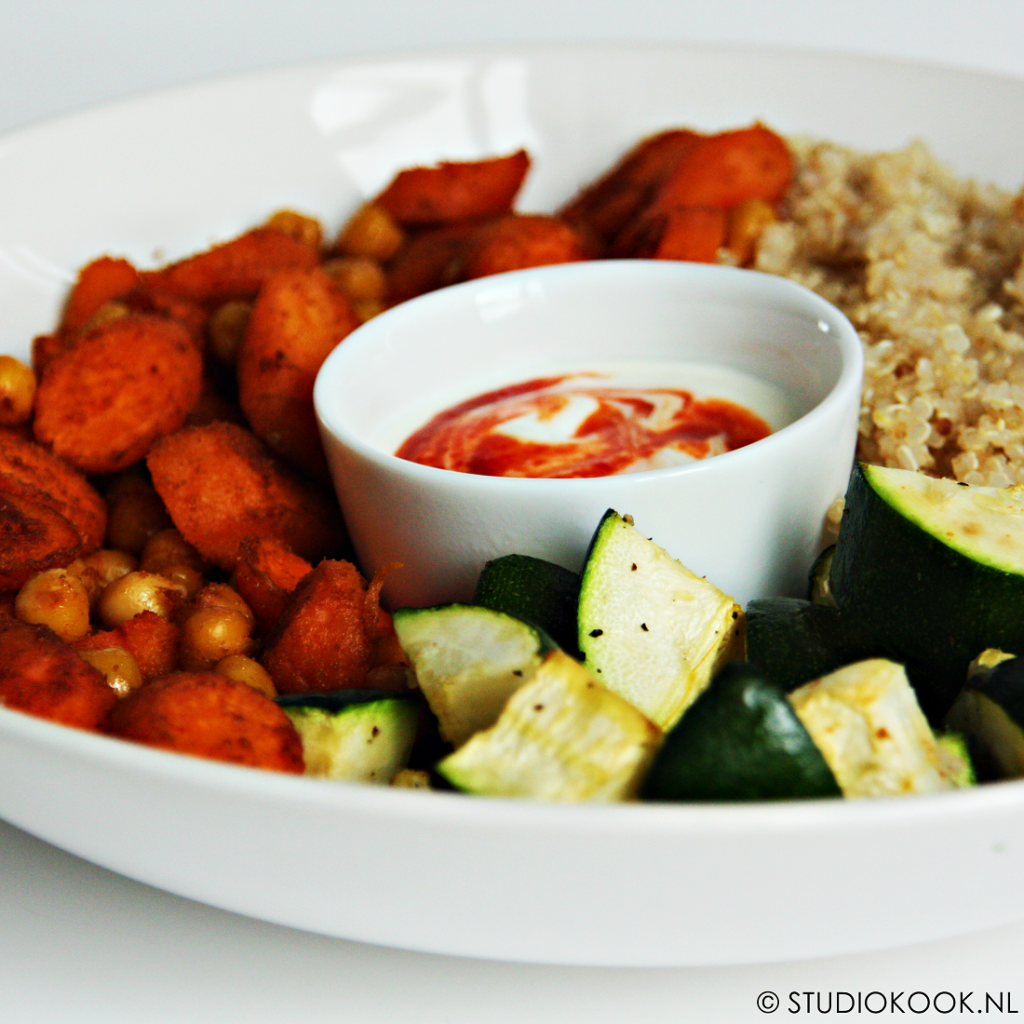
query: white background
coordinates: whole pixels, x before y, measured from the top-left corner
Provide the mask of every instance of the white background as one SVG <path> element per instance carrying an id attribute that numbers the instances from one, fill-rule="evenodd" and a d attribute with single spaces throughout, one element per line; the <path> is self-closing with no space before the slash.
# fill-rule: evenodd
<path id="1" fill-rule="evenodd" d="M 412 1024 L 575 1022 L 739 1022 L 770 1019 L 755 1008 L 757 994 L 772 989 L 783 999 L 775 1018 L 820 1018 L 795 1012 L 789 992 L 973 992 L 972 1006 L 981 1008 L 983 991 L 1011 993 L 1013 1011 L 1024 1011 L 1024 925 L 909 949 L 835 959 L 742 968 L 621 970 L 571 969 L 490 963 L 386 950 L 309 935 L 223 913 L 136 884 L 73 858 L 0 822 L 0 1023 L 5 1024 L 258 1024 L 265 1022 Z M 747 43 L 899 56 L 1024 76 L 1024 4 L 1017 0 L 642 0 L 188 0 L 0 0 L 0 131 L 138 92 L 230 73 L 355 54 L 492 42 L 692 40 Z M 962 1015 L 902 1014 L 923 1021 Z"/>

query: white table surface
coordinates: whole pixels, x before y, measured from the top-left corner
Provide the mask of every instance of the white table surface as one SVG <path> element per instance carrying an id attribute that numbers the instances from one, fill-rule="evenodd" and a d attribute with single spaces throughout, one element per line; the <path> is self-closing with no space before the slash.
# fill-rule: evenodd
<path id="1" fill-rule="evenodd" d="M 877 994 L 856 1014 L 938 1020 L 985 1009 L 985 991 L 1001 1000 L 1004 1014 L 1024 1012 L 1024 923 L 954 940 L 842 958 L 742 967 L 607 970 L 491 963 L 389 950 L 310 935 L 232 915 L 148 888 L 77 859 L 0 822 L 0 1023 L 5 1024 L 207 1024 L 316 1022 L 431 1024 L 526 1022 L 739 1022 L 765 1019 L 755 1001 L 764 990 L 779 994 L 778 1016 L 818 1018 L 813 992 L 834 999 L 832 1014 L 849 1004 L 843 993 Z M 132 93 L 221 75 L 331 57 L 454 44 L 596 40 L 687 40 L 767 44 L 899 56 L 1024 76 L 1024 3 L 1016 0 L 720 0 L 712 4 L 680 0 L 153 0 L 2 0 L 0 7 L 0 132 Z M 918 1012 L 925 997 L 947 992 L 957 1001 L 952 1012 Z M 902 991 L 903 999 L 877 1013 L 884 1000 Z"/>

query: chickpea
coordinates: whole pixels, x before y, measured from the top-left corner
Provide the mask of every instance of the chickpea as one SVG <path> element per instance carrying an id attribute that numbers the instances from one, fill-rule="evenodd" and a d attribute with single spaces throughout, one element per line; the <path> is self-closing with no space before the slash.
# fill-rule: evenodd
<path id="1" fill-rule="evenodd" d="M 356 212 L 343 228 L 336 241 L 335 248 L 338 252 L 348 255 L 371 257 L 384 263 L 394 256 L 405 240 L 403 230 L 384 209 L 371 203 L 366 203 Z"/>
<path id="2" fill-rule="evenodd" d="M 130 315 L 132 311 L 129 306 L 116 300 L 110 300 L 102 304 L 80 328 L 82 332 L 98 327 Z"/>
<path id="3" fill-rule="evenodd" d="M 137 570 L 121 577 L 106 587 L 99 598 L 97 612 L 102 623 L 108 629 L 113 629 L 144 611 L 150 611 L 165 618 L 171 618 L 185 600 L 185 591 L 182 585 L 174 582 L 161 575 Z"/>
<path id="4" fill-rule="evenodd" d="M 286 209 L 278 211 L 271 215 L 265 223 L 267 227 L 273 228 L 291 236 L 315 249 L 321 248 L 323 241 L 323 230 L 319 221 L 315 218 L 290 210 Z"/>
<path id="5" fill-rule="evenodd" d="M 263 666 L 253 658 L 243 654 L 233 654 L 218 660 L 213 670 L 218 674 L 246 684 L 272 698 L 277 697 L 277 690 L 270 675 Z"/>
<path id="6" fill-rule="evenodd" d="M 20 425 L 28 421 L 32 411 L 37 384 L 35 373 L 28 365 L 9 355 L 0 355 L 0 426 L 8 427 Z"/>
<path id="7" fill-rule="evenodd" d="M 172 527 L 153 534 L 146 543 L 141 553 L 139 567 L 146 572 L 161 573 L 168 567 L 174 565 L 186 565 L 203 574 L 209 567 L 198 551 L 184 539 L 180 531 Z"/>
<path id="8" fill-rule="evenodd" d="M 380 263 L 372 258 L 361 256 L 346 256 L 327 261 L 322 265 L 323 269 L 345 292 L 351 300 L 373 300 L 379 302 L 384 299 L 387 289 L 387 281 L 385 273 Z"/>
<path id="9" fill-rule="evenodd" d="M 253 648 L 250 623 L 242 612 L 224 607 L 205 607 L 195 611 L 183 622 L 180 649 L 180 660 L 182 668 L 187 671 L 200 671 L 209 669 L 229 655 L 249 653 Z"/>
<path id="10" fill-rule="evenodd" d="M 90 611 L 88 591 L 80 579 L 65 568 L 55 568 L 37 574 L 24 583 L 16 596 L 14 608 L 16 617 L 24 622 L 45 625 L 67 642 L 72 642 L 86 635 L 90 628 Z"/>
<path id="11" fill-rule="evenodd" d="M 143 678 L 137 662 L 130 652 L 122 648 L 112 647 L 93 650 L 84 650 L 78 651 L 81 657 L 104 675 L 108 684 L 121 696 L 125 696 L 142 685 Z"/>
<path id="12" fill-rule="evenodd" d="M 77 559 L 67 568 L 81 579 L 88 592 L 91 605 L 95 606 L 103 590 L 111 583 L 138 568 L 138 562 L 135 557 L 125 552 L 109 548 L 104 548 L 93 552 L 83 558 Z"/>
<path id="13" fill-rule="evenodd" d="M 135 473 L 125 473 L 119 477 L 107 495 L 108 510 L 107 539 L 108 546 L 138 556 L 152 535 L 173 525 L 162 500 L 151 483 Z"/>
<path id="14" fill-rule="evenodd" d="M 255 615 L 238 591 L 226 583 L 210 583 L 204 586 L 196 598 L 190 614 L 202 609 L 213 608 L 228 610 L 236 612 L 244 616 L 248 624 L 250 632 L 255 626 L 256 622 Z"/>
<path id="15" fill-rule="evenodd" d="M 209 348 L 214 357 L 225 366 L 232 367 L 236 364 L 238 353 L 244 339 L 252 307 L 251 303 L 241 300 L 232 300 L 221 305 L 211 316 L 206 328 Z"/>

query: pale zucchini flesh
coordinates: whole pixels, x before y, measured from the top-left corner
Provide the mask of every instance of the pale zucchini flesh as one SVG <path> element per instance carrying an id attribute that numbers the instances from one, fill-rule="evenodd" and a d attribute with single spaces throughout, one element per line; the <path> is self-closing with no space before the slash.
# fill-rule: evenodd
<path id="1" fill-rule="evenodd" d="M 863 797 L 935 792 L 955 788 L 942 766 L 934 734 L 921 710 L 902 666 L 886 659 L 870 659 L 850 665 L 800 687 L 788 696 L 791 704 L 824 757 L 846 797 Z"/>
<path id="2" fill-rule="evenodd" d="M 877 466 L 866 466 L 864 472 L 874 490 L 907 519 L 938 540 L 974 561 L 1005 572 L 1024 574 L 1024 485 L 1001 488 L 965 485 L 947 478 L 933 478 L 920 473 Z"/>
<path id="3" fill-rule="evenodd" d="M 404 696 L 394 696 L 356 703 L 337 709 L 307 705 L 286 705 L 284 709 L 298 732 L 302 741 L 306 775 L 336 781 L 388 784 L 408 763 L 416 736 L 418 716 L 417 701 Z"/>
<path id="4" fill-rule="evenodd" d="M 410 660 L 417 683 L 438 721 L 442 737 L 456 747 L 476 732 L 493 725 L 511 695 L 534 675 L 551 643 L 539 629 L 513 616 L 480 606 L 455 604 L 430 608 L 397 610 L 392 617 L 399 642 Z"/>
<path id="5" fill-rule="evenodd" d="M 477 734 L 437 766 L 437 772 L 459 790 L 475 794 L 557 801 L 619 801 L 633 798 L 660 741 L 661 731 L 629 703 L 603 687 L 585 668 L 562 651 L 550 651 L 532 679 L 511 697 L 494 726 Z"/>
<path id="6" fill-rule="evenodd" d="M 670 728 L 708 684 L 721 665 L 742 656 L 743 614 L 741 606 L 703 577 L 694 574 L 657 544 L 642 535 L 628 518 L 609 511 L 598 528 L 582 576 L 579 609 L 579 646 L 586 664 L 607 688 L 622 696 L 663 729 Z"/>

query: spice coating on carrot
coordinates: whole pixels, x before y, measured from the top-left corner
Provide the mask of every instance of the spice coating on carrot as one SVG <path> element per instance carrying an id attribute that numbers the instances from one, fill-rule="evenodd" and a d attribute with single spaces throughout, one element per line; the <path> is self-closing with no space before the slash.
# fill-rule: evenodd
<path id="1" fill-rule="evenodd" d="M 116 704 L 107 719 L 106 730 L 112 735 L 180 753 L 247 766 L 300 774 L 304 768 L 301 739 L 285 712 L 272 700 L 248 685 L 211 672 L 176 672 L 143 686 Z"/>
<path id="2" fill-rule="evenodd" d="M 79 335 L 72 347 L 55 355 L 48 363 L 36 394 L 35 439 L 84 472 L 111 472 L 123 469 L 142 458 L 157 438 L 180 427 L 201 393 L 202 359 L 186 330 L 176 323 L 157 316 L 131 315 L 106 323 Z"/>
<path id="3" fill-rule="evenodd" d="M 525 268 L 581 261 L 592 258 L 593 252 L 580 232 L 565 222 L 555 217 L 540 215 L 509 214 L 481 227 L 468 244 L 462 258 L 461 278 L 472 279 Z"/>
<path id="4" fill-rule="evenodd" d="M 684 156 L 694 149 L 702 137 L 699 133 L 686 129 L 670 129 L 641 140 L 608 172 L 583 190 L 561 209 L 559 215 L 569 223 L 586 225 L 606 241 L 611 241 L 651 201 L 657 188 L 670 176 Z"/>
<path id="5" fill-rule="evenodd" d="M 108 509 L 99 494 L 81 473 L 37 443 L 21 437 L 10 431 L 0 431 L 0 493 L 8 494 L 17 493 L 40 500 L 59 513 L 79 532 L 81 545 L 78 554 L 87 554 L 99 547 L 104 538 Z"/>
<path id="6" fill-rule="evenodd" d="M 497 216 L 509 211 L 530 166 L 530 158 L 523 149 L 507 156 L 463 162 L 443 162 L 431 167 L 415 167 L 400 171 L 374 202 L 402 226 L 421 226 Z"/>
<path id="7" fill-rule="evenodd" d="M 336 345 L 360 323 L 345 293 L 321 268 L 306 270 L 285 270 L 267 279 L 253 306 L 237 360 L 238 400 L 253 432 L 278 453 L 305 471 L 325 481 L 329 478 L 313 405 L 313 384 L 319 368 Z"/>
<path id="8" fill-rule="evenodd" d="M 25 623 L 6 615 L 0 615 L 0 704 L 63 724 L 88 729 L 98 728 L 117 700 L 117 696 L 100 673 L 46 627 Z"/>
<path id="9" fill-rule="evenodd" d="M 236 564 L 241 540 L 248 535 L 275 537 L 291 545 L 300 555 L 312 562 L 343 549 L 346 539 L 343 522 L 332 496 L 288 468 L 254 435 L 237 424 L 218 422 L 186 428 L 160 440 L 146 458 L 154 484 L 179 532 L 210 562 L 230 572 Z"/>
<path id="10" fill-rule="evenodd" d="M 201 304 L 220 303 L 231 299 L 252 298 L 267 278 L 277 271 L 291 267 L 312 267 L 319 262 L 319 253 L 315 248 L 283 231 L 268 227 L 256 227 L 237 237 L 157 270 L 142 272 L 142 282 L 147 287 L 167 291 Z"/>
<path id="11" fill-rule="evenodd" d="M 284 612 L 267 638 L 261 662 L 271 675 L 280 694 L 362 686 L 372 663 L 378 624 L 375 595 L 372 609 L 367 609 L 367 586 L 355 566 L 345 561 L 324 560 L 300 582 L 287 602 Z"/>
<path id="12" fill-rule="evenodd" d="M 76 333 L 93 317 L 104 303 L 123 297 L 137 287 L 140 279 L 137 269 L 127 260 L 103 255 L 81 268 L 64 305 L 59 330 L 65 335 Z"/>
<path id="13" fill-rule="evenodd" d="M 793 176 L 793 159 L 785 140 L 763 125 L 756 124 L 747 128 L 733 130 L 706 137 L 680 161 L 672 174 L 660 188 L 651 206 L 658 210 L 676 206 L 714 206 L 726 209 L 753 198 L 775 203 L 785 194 Z"/>
<path id="14" fill-rule="evenodd" d="M 295 553 L 287 544 L 276 538 L 251 536 L 243 539 L 240 545 L 233 580 L 235 587 L 255 614 L 262 630 L 268 630 L 282 614 L 289 596 L 303 577 L 313 570 L 313 566 Z"/>

